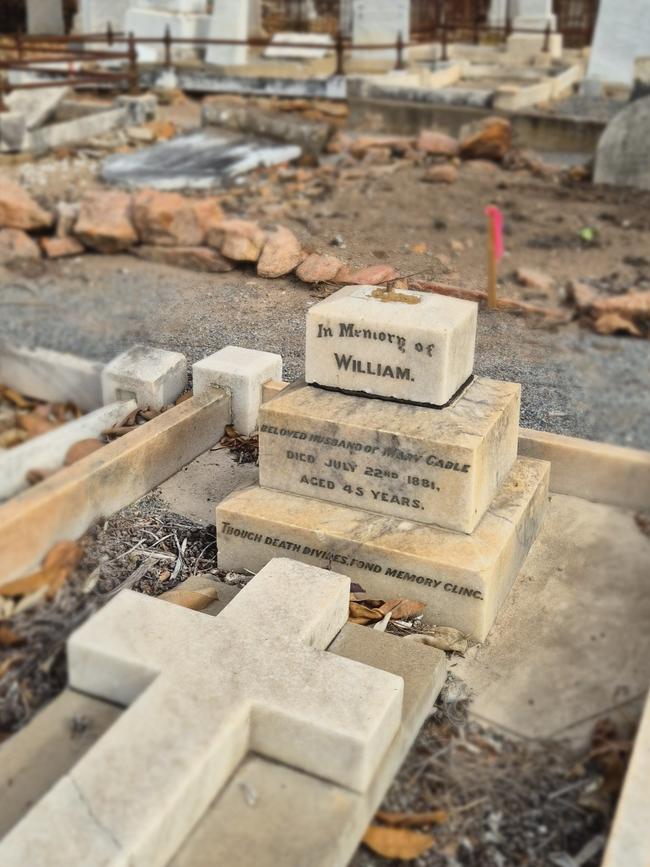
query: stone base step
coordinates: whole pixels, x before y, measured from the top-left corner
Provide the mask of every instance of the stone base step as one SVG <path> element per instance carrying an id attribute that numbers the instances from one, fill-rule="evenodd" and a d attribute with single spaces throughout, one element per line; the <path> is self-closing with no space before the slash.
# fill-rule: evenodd
<path id="1" fill-rule="evenodd" d="M 371 594 L 384 599 L 404 597 L 427 603 L 424 616 L 427 623 L 454 627 L 480 641 L 485 639 L 538 533 L 548 496 L 549 462 L 519 458 L 472 536 L 269 489 L 254 487 L 235 492 L 217 507 L 218 567 L 223 570 L 257 572 L 274 557 L 283 556 L 331 568 L 356 580 Z"/>

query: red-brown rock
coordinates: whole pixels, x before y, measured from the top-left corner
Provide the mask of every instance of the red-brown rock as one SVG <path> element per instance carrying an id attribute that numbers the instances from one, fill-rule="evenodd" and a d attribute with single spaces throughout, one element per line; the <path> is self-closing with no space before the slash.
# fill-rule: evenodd
<path id="1" fill-rule="evenodd" d="M 259 276 L 269 278 L 276 278 L 290 273 L 295 270 L 306 256 L 298 239 L 292 231 L 285 227 L 279 227 L 269 234 L 257 265 L 257 272 Z"/>
<path id="2" fill-rule="evenodd" d="M 346 285 L 350 284 L 367 285 L 378 285 L 399 278 L 399 274 L 392 266 L 388 265 L 377 264 L 357 270 L 352 270 L 345 266 L 339 270 L 335 278 L 335 282 Z"/>
<path id="3" fill-rule="evenodd" d="M 133 202 L 133 221 L 142 244 L 166 246 L 199 246 L 203 241 L 205 233 L 201 225 L 199 217 L 200 210 L 193 201 L 177 193 L 143 190 L 135 195 Z"/>
<path id="4" fill-rule="evenodd" d="M 0 177 L 0 228 L 8 228 L 19 229 L 27 231 L 46 228 L 52 225 L 54 216 L 45 210 L 20 186 L 4 177 Z"/>
<path id="5" fill-rule="evenodd" d="M 208 232 L 216 228 L 226 219 L 224 213 L 217 199 L 212 197 L 206 199 L 192 200 L 192 204 L 202 233 L 201 243 L 205 242 Z"/>
<path id="6" fill-rule="evenodd" d="M 40 251 L 38 245 L 24 231 L 17 229 L 10 228 L 6 229 L 0 229 L 0 265 L 9 265 L 21 261 L 28 260 L 32 260 L 40 258 Z"/>
<path id="7" fill-rule="evenodd" d="M 222 254 L 232 260 L 243 262 L 257 262 L 262 252 L 266 239 L 266 233 L 254 222 L 250 221 L 233 219 L 223 221 L 219 226 L 208 231 L 206 238 L 207 243 L 211 246 L 219 249 Z"/>
<path id="8" fill-rule="evenodd" d="M 209 247 L 200 246 L 192 247 L 172 247 L 144 245 L 134 248 L 133 252 L 140 258 L 153 262 L 205 273 L 217 273 L 230 271 L 234 269 L 235 263 L 225 257 L 217 251 Z"/>
<path id="9" fill-rule="evenodd" d="M 465 125 L 461 130 L 460 137 L 460 155 L 466 159 L 488 159 L 501 161 L 510 148 L 512 141 L 512 128 L 510 122 L 504 118 L 493 116 Z"/>
<path id="10" fill-rule="evenodd" d="M 456 139 L 443 133 L 432 130 L 422 130 L 417 140 L 416 147 L 418 150 L 428 154 L 439 156 L 454 157 L 459 154 L 459 144 Z"/>
<path id="11" fill-rule="evenodd" d="M 127 193 L 119 191 L 103 191 L 88 194 L 81 200 L 79 217 L 75 225 L 74 232 L 86 247 L 105 253 L 115 253 L 127 250 L 137 242 L 138 237 L 131 219 L 131 198 Z"/>
<path id="12" fill-rule="evenodd" d="M 339 271 L 343 268 L 343 264 L 341 260 L 334 256 L 323 254 L 312 253 L 299 265 L 296 271 L 296 276 L 305 283 L 314 283 L 334 281 Z"/>

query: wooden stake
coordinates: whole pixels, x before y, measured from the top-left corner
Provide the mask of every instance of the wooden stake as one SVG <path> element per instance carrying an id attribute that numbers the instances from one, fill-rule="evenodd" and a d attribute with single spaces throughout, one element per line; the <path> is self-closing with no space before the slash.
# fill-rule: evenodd
<path id="1" fill-rule="evenodd" d="M 488 216 L 487 251 L 487 295 L 488 307 L 491 309 L 497 309 L 498 305 L 497 290 L 497 260 L 495 248 L 495 229 L 493 219 Z"/>

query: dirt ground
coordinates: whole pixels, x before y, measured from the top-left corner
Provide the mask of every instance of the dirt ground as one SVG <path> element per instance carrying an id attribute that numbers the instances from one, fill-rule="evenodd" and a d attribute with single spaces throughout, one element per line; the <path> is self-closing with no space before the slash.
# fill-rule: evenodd
<path id="1" fill-rule="evenodd" d="M 307 247 L 337 255 L 351 265 L 390 263 L 402 273 L 483 290 L 485 277 L 485 204 L 498 204 L 505 213 L 507 254 L 501 266 L 500 294 L 550 307 L 563 306 L 568 281 L 581 280 L 610 293 L 650 287 L 650 195 L 562 182 L 482 163 L 462 165 L 458 181 L 450 186 L 424 183 L 422 166 L 402 161 L 348 166 L 314 192 L 294 172 L 256 171 L 239 187 L 217 193 L 227 211 L 291 227 Z M 464 712 L 452 717 L 445 700 L 423 730 L 385 804 L 386 810 L 446 810 L 449 817 L 433 830 L 435 849 L 413 862 L 421 867 L 496 867 L 597 865 L 622 775 L 630 734 L 598 730 L 595 748 L 577 755 L 560 743 L 518 743 L 468 724 Z M 193 362 L 229 343 L 282 353 L 288 380 L 301 377 L 304 361 L 304 312 L 334 287 L 308 287 L 292 277 L 265 281 L 245 266 L 227 274 L 206 275 L 143 262 L 133 256 L 87 256 L 0 270 L 0 339 L 74 352 L 105 361 L 138 341 L 181 351 Z M 599 336 L 575 321 L 551 324 L 540 316 L 480 311 L 476 372 L 523 383 L 522 426 L 650 449 L 650 418 L 647 407 L 650 378 L 647 341 L 621 336 Z M 89 606 L 75 594 L 62 596 L 48 627 L 40 622 L 41 660 L 28 684 L 36 699 L 26 706 L 14 687 L 5 695 L 0 720 L 6 732 L 16 729 L 65 679 L 61 652 L 66 634 L 96 606 L 95 589 Z M 155 521 L 172 525 L 189 520 L 163 514 L 148 501 L 91 532 L 82 571 L 92 576 L 100 563 L 111 563 L 99 588 L 109 595 L 134 573 L 129 549 L 143 527 Z M 3 167 L 46 203 L 76 199 L 94 185 L 102 149 L 89 147 L 84 153 Z M 198 559 L 187 571 L 211 571 L 213 530 L 188 524 L 182 530 L 191 533 Z M 542 292 L 519 285 L 513 273 L 520 267 L 535 268 L 553 277 L 553 287 Z M 353 862 L 356 867 L 389 863 L 361 849 Z M 154 573 L 140 579 L 144 592 L 156 592 Z M 612 765 L 598 765 L 604 737 Z M 196 113 L 185 109 L 184 122 L 191 124 Z"/>

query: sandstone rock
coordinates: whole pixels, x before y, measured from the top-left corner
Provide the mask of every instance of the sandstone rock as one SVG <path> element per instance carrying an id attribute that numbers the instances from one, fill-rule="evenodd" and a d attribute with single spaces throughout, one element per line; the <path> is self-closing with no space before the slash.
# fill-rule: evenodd
<path id="1" fill-rule="evenodd" d="M 511 147 L 512 137 L 512 130 L 510 122 L 504 118 L 493 116 L 463 126 L 460 133 L 460 153 L 463 158 L 468 159 L 479 158 L 497 160 L 501 160 Z"/>
<path id="2" fill-rule="evenodd" d="M 422 130 L 419 136 L 416 145 L 417 150 L 433 155 L 452 157 L 456 156 L 459 151 L 459 144 L 456 139 L 443 133 L 432 130 Z"/>
<path id="3" fill-rule="evenodd" d="M 642 333 L 632 320 L 627 317 L 615 312 L 611 312 L 600 315 L 595 321 L 593 326 L 595 331 L 600 334 L 605 335 L 619 334 L 624 333 L 632 336 L 641 337 Z"/>
<path id="4" fill-rule="evenodd" d="M 532 268 L 521 267 L 516 270 L 516 280 L 522 285 L 539 291 L 545 293 L 551 293 L 555 288 L 555 280 L 549 275 Z"/>
<path id="5" fill-rule="evenodd" d="M 41 246 L 47 258 L 53 259 L 79 255 L 84 253 L 85 249 L 82 243 L 76 238 L 71 236 L 65 237 L 51 237 L 41 239 Z"/>
<path id="6" fill-rule="evenodd" d="M 595 319 L 595 328 L 601 333 L 613 333 L 624 330 L 631 334 L 638 336 L 642 333 L 648 334 L 650 329 L 650 290 L 641 291 L 631 290 L 622 295 L 600 298 L 594 301 L 591 306 L 591 312 Z M 623 324 L 623 320 L 627 321 L 627 325 Z"/>
<path id="7" fill-rule="evenodd" d="M 342 261 L 336 257 L 329 255 L 312 253 L 297 267 L 296 276 L 304 282 L 309 283 L 327 282 L 334 281 L 338 273 L 343 267 Z"/>
<path id="8" fill-rule="evenodd" d="M 369 151 L 376 148 L 388 148 L 393 152 L 399 155 L 406 153 L 412 147 L 413 139 L 405 136 L 363 136 L 352 141 L 349 147 L 350 153 L 359 158 L 363 157 Z"/>
<path id="9" fill-rule="evenodd" d="M 467 169 L 477 174 L 486 175 L 495 175 L 499 170 L 498 166 L 493 162 L 483 159 L 472 159 L 465 164 Z"/>
<path id="10" fill-rule="evenodd" d="M 38 246 L 24 231 L 18 229 L 8 228 L 6 229 L 0 229 L 0 265 L 8 265 L 19 261 L 32 260 L 40 258 L 40 252 Z"/>
<path id="11" fill-rule="evenodd" d="M 399 278 L 399 274 L 392 266 L 385 264 L 379 264 L 370 266 L 354 271 L 344 265 L 335 276 L 335 282 L 345 285 L 351 284 L 366 285 L 377 285 Z"/>
<path id="12" fill-rule="evenodd" d="M 89 193 L 81 202 L 79 217 L 75 225 L 74 232 L 86 247 L 109 254 L 127 250 L 137 242 L 138 236 L 131 220 L 131 197 L 126 193 L 119 191 Z"/>
<path id="13" fill-rule="evenodd" d="M 577 280 L 571 280 L 567 287 L 567 298 L 574 302 L 579 311 L 584 312 L 590 309 L 597 294 L 593 287 L 587 284 Z"/>
<path id="14" fill-rule="evenodd" d="M 217 248 L 225 256 L 236 261 L 251 262 L 257 262 L 260 256 L 266 240 L 266 234 L 255 222 L 243 220 L 234 219 L 224 221 L 217 227 L 212 229 L 207 233 L 206 240 L 209 245 Z"/>
<path id="15" fill-rule="evenodd" d="M 279 227 L 269 235 L 258 262 L 257 272 L 260 277 L 275 278 L 291 273 L 305 258 L 300 242 L 291 230 L 285 227 Z"/>
<path id="16" fill-rule="evenodd" d="M 186 247 L 163 247 L 144 245 L 134 248 L 133 252 L 139 257 L 145 260 L 158 263 L 200 272 L 213 273 L 225 272 L 233 270 L 235 266 L 234 262 L 226 258 L 220 253 L 212 248 L 200 246 Z"/>
<path id="17" fill-rule="evenodd" d="M 21 187 L 5 177 L 0 177 L 0 228 L 6 228 L 21 229 L 27 231 L 50 227 L 53 222 L 53 216 L 45 210 Z"/>
<path id="18" fill-rule="evenodd" d="M 178 193 L 143 190 L 135 195 L 133 202 L 133 221 L 142 243 L 166 246 L 196 246 L 202 243 L 204 235 L 194 202 Z"/>
<path id="19" fill-rule="evenodd" d="M 451 184 L 456 182 L 458 178 L 458 170 L 452 165 L 446 163 L 441 165 L 435 165 L 426 170 L 422 180 L 431 183 L 440 183 Z"/>
<path id="20" fill-rule="evenodd" d="M 194 211 L 202 233 L 201 243 L 203 243 L 209 232 L 213 229 L 218 228 L 225 218 L 224 213 L 217 199 L 212 197 L 205 199 L 191 200 Z"/>

